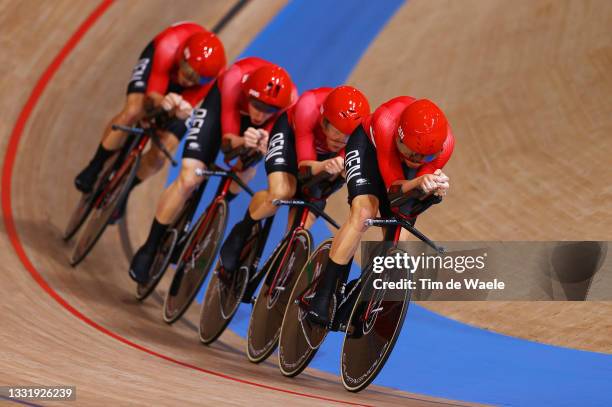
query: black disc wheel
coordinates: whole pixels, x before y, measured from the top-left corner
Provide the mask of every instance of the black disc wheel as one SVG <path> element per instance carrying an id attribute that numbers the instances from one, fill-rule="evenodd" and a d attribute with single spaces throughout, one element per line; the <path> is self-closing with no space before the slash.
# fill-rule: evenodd
<path id="1" fill-rule="evenodd" d="M 279 350 L 279 367 L 283 375 L 291 377 L 295 376 L 302 372 L 313 358 L 328 332 L 328 328 L 312 323 L 305 319 L 306 313 L 304 303 L 315 294 L 318 278 L 326 267 L 329 256 L 332 240 L 330 239 L 323 242 L 310 257 L 301 271 L 296 281 L 288 302 L 282 323 L 278 346 Z M 335 308 L 335 301 L 332 301 L 332 307 Z"/>
<path id="2" fill-rule="evenodd" d="M 269 263 L 269 267 L 266 271 L 266 277 L 255 302 L 251 315 L 247 337 L 247 356 L 251 362 L 260 363 L 272 354 L 277 346 L 284 314 L 297 278 L 309 258 L 312 246 L 312 239 L 310 233 L 304 229 L 300 229 L 292 237 L 283 242 L 279 250 L 274 253 L 273 261 Z"/>
<path id="3" fill-rule="evenodd" d="M 341 376 L 344 387 L 351 392 L 358 392 L 367 387 L 375 378 L 383 367 L 392 351 L 401 331 L 410 300 L 410 291 L 407 286 L 407 282 L 411 275 L 407 269 L 387 269 L 380 273 L 367 273 L 364 279 L 348 323 L 342 348 L 341 359 Z M 388 289 L 388 283 L 393 283 L 392 287 L 398 287 L 399 282 L 406 284 L 405 289 Z M 395 248 L 389 251 L 387 255 L 392 256 L 401 251 Z"/>
<path id="4" fill-rule="evenodd" d="M 178 262 L 170 287 L 165 297 L 163 312 L 163 320 L 168 323 L 173 323 L 182 317 L 189 307 L 200 289 L 210 270 L 217 255 L 227 222 L 228 212 L 227 201 L 219 200 L 213 203 L 200 217 L 196 225 L 192 230 Z"/>

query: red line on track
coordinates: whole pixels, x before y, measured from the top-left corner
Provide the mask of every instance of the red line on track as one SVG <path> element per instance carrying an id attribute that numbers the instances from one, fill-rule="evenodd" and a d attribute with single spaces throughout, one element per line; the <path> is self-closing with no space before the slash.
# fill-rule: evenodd
<path id="1" fill-rule="evenodd" d="M 102 326 L 83 314 L 71 305 L 52 288 L 36 269 L 28 257 L 17 232 L 13 216 L 11 198 L 12 175 L 19 144 L 23 131 L 31 114 L 45 89 L 63 62 L 89 30 L 109 8 L 115 0 L 103 0 L 78 28 L 65 44 L 38 80 L 19 115 L 11 133 L 6 152 L 2 170 L 2 211 L 7 234 L 18 257 L 26 269 L 41 288 L 63 307 L 75 316 L 97 330 L 127 345 L 167 361 L 211 375 L 244 384 L 278 392 L 325 401 L 350 405 L 367 406 L 363 404 L 339 400 L 316 395 L 298 392 L 251 381 L 206 369 L 181 361 L 155 351 L 138 344 Z"/>

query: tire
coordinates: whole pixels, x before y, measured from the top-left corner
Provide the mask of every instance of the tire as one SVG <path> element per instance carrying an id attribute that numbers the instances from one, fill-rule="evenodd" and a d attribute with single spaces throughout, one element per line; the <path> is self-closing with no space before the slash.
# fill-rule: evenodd
<path id="1" fill-rule="evenodd" d="M 273 255 L 273 259 L 265 272 L 267 276 L 260 290 L 251 313 L 247 337 L 247 356 L 252 363 L 260 363 L 269 357 L 276 349 L 285 312 L 294 286 L 299 274 L 309 258 L 312 247 L 312 238 L 310 233 L 304 229 L 300 229 L 291 240 L 285 240 Z M 270 294 L 270 288 L 273 284 L 278 287 L 282 286 L 283 290 L 275 290 Z"/>
<path id="2" fill-rule="evenodd" d="M 167 231 L 157 252 L 152 266 L 150 270 L 150 278 L 147 284 L 137 284 L 136 297 L 139 301 L 144 301 L 154 290 L 163 277 L 178 249 L 177 246 L 180 239 L 184 236 L 186 224 L 190 221 L 189 205 L 186 205 L 179 217 L 170 230 Z"/>
<path id="3" fill-rule="evenodd" d="M 219 273 L 223 272 L 218 261 L 205 293 L 200 314 L 199 336 L 202 343 L 208 345 L 214 342 L 224 331 L 231 321 L 244 297 L 249 282 L 251 271 L 255 269 L 254 265 L 262 229 L 261 223 L 259 221 L 253 228 L 240 254 L 240 267 L 232 275 L 230 281 L 223 281 Z"/>
<path id="4" fill-rule="evenodd" d="M 178 232 L 176 228 L 172 228 L 166 232 L 166 234 L 160 247 L 156 253 L 154 261 L 149 273 L 150 277 L 148 282 L 145 284 L 138 283 L 136 290 L 136 298 L 140 301 L 144 301 L 153 292 L 168 268 L 172 254 L 176 246 L 178 239 Z"/>
<path id="5" fill-rule="evenodd" d="M 133 161 L 126 164 L 129 166 L 122 176 L 117 185 L 108 196 L 102 197 L 101 206 L 92 208 L 86 224 L 73 250 L 70 261 L 71 266 L 75 267 L 86 257 L 95 245 L 105 230 L 109 220 L 119 205 L 126 199 L 129 192 L 129 187 L 133 181 L 140 163 L 141 157 L 139 153 L 135 158 L 128 156 L 127 160 Z M 104 189 L 109 184 L 104 183 Z"/>
<path id="6" fill-rule="evenodd" d="M 82 194 L 77 204 L 70 217 L 67 225 L 62 236 L 64 241 L 69 241 L 76 233 L 85 221 L 93 208 L 94 203 L 106 184 L 112 173 L 119 154 L 116 154 L 114 159 L 109 160 L 108 164 L 102 172 L 102 174 L 97 180 L 91 193 L 86 194 Z"/>
<path id="7" fill-rule="evenodd" d="M 163 318 L 165 322 L 171 324 L 180 319 L 190 306 L 205 280 L 218 253 L 220 242 L 226 229 L 228 214 L 228 204 L 223 198 L 214 202 L 200 217 L 196 225 L 192 230 L 181 255 L 175 271 L 171 285 L 165 297 L 163 311 Z M 192 249 L 198 251 L 195 255 L 191 254 L 189 259 L 185 258 Z M 201 236 L 195 241 L 197 233 L 201 231 Z"/>
<path id="8" fill-rule="evenodd" d="M 295 300 L 306 292 L 313 292 L 312 282 L 326 266 L 332 242 L 332 239 L 328 239 L 319 245 L 307 261 L 295 283 L 284 315 L 278 344 L 279 366 L 281 372 L 284 376 L 293 377 L 302 372 L 313 358 L 328 332 L 327 328 L 309 324 L 304 318 L 305 313 Z"/>
<path id="9" fill-rule="evenodd" d="M 403 278 L 410 278 L 411 274 L 407 269 L 402 270 L 387 270 L 381 274 L 369 273 L 364 280 L 351 314 L 343 343 L 341 357 L 341 375 L 343 384 L 346 390 L 353 392 L 358 392 L 364 389 L 373 381 L 384 366 L 393 349 L 401 331 L 410 301 L 410 290 L 406 289 L 401 292 L 386 290 L 374 290 L 373 281 L 378 278 L 390 281 L 399 281 Z M 371 314 L 367 321 L 363 320 L 364 313 L 367 308 L 381 310 Z M 392 256 L 401 251 L 395 247 L 386 253 Z"/>

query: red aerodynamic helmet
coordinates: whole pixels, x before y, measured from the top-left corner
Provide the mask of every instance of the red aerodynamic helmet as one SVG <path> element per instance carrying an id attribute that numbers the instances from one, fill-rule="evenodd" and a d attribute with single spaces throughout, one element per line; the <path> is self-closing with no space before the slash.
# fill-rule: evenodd
<path id="1" fill-rule="evenodd" d="M 429 100 L 425 99 L 421 99 L 415 101 L 404 109 L 400 117 L 398 129 L 398 134 L 404 145 L 417 154 L 426 155 L 436 154 L 441 151 L 448 133 L 448 125 L 446 117 L 439 107 Z"/>
<path id="2" fill-rule="evenodd" d="M 326 98 L 321 107 L 321 112 L 324 118 L 328 120 L 335 128 L 344 134 L 349 135 L 357 128 L 363 119 L 370 114 L 370 108 L 369 103 L 366 97 L 362 92 L 355 88 L 350 86 L 341 86 L 334 89 Z"/>
<path id="3" fill-rule="evenodd" d="M 215 78 L 222 70 L 226 64 L 226 57 L 224 47 L 221 41 L 215 34 L 206 31 L 194 34 L 188 38 L 180 52 L 181 60 L 188 64 L 191 69 L 201 78 Z"/>
<path id="4" fill-rule="evenodd" d="M 249 75 L 242 85 L 243 91 L 248 97 L 252 97 L 265 104 L 280 109 L 288 108 L 292 102 L 293 83 L 288 73 L 282 67 L 272 64 L 257 69 Z"/>

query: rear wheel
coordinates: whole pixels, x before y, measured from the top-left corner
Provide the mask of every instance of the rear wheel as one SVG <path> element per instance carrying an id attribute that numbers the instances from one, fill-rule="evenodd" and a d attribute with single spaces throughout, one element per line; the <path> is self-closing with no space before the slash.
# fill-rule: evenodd
<path id="1" fill-rule="evenodd" d="M 393 349 L 401 330 L 410 301 L 410 290 L 386 290 L 374 288 L 374 280 L 379 279 L 383 282 L 391 282 L 398 283 L 410 278 L 412 274 L 406 269 L 387 269 L 380 274 L 371 273 L 366 277 L 352 311 L 346 331 L 341 354 L 341 375 L 343 384 L 346 389 L 353 392 L 361 391 L 373 381 L 383 367 Z M 394 256 L 402 251 L 394 248 L 387 252 L 387 256 Z"/>
<path id="2" fill-rule="evenodd" d="M 70 260 L 70 265 L 75 266 L 84 259 L 94 246 L 104 231 L 111 217 L 122 202 L 126 199 L 129 192 L 129 187 L 133 181 L 137 171 L 140 161 L 140 155 L 135 156 L 128 156 L 125 170 L 120 175 L 114 186 L 109 185 L 116 181 L 112 179 L 102 187 L 109 189 L 101 192 L 102 196 L 96 198 L 99 202 L 91 209 L 91 213 L 83 230 L 73 250 Z"/>
<path id="3" fill-rule="evenodd" d="M 327 328 L 311 323 L 305 319 L 306 312 L 302 302 L 313 295 L 316 289 L 316 280 L 325 268 L 329 257 L 332 240 L 328 239 L 321 244 L 310 257 L 297 279 L 288 302 L 282 323 L 279 341 L 279 367 L 283 375 L 291 377 L 295 376 L 302 372 L 313 358 L 328 332 Z M 331 303 L 335 307 L 335 300 Z"/>
<path id="4" fill-rule="evenodd" d="M 309 232 L 302 229 L 297 232 L 292 240 L 283 243 L 265 272 L 267 276 L 259 292 L 251 314 L 247 338 L 247 356 L 251 362 L 260 363 L 272 354 L 276 348 L 285 311 L 290 299 L 293 288 L 300 272 L 308 260 L 312 246 L 312 240 Z"/>
<path id="5" fill-rule="evenodd" d="M 227 224 L 228 210 L 227 202 L 223 199 L 215 202 L 202 214 L 199 221 L 193 229 L 182 253 L 171 284 L 165 298 L 163 310 L 163 320 L 168 323 L 173 323 L 182 317 L 189 307 L 197 294 L 210 270 L 219 248 Z"/>
<path id="6" fill-rule="evenodd" d="M 240 267 L 230 275 L 222 268 L 220 262 L 216 264 L 215 269 L 207 288 L 202 305 L 199 330 L 200 340 L 205 344 L 209 344 L 215 341 L 223 332 L 233 317 L 244 297 L 257 254 L 258 243 L 261 236 L 261 222 L 257 222 L 253 228 L 240 254 Z"/>

